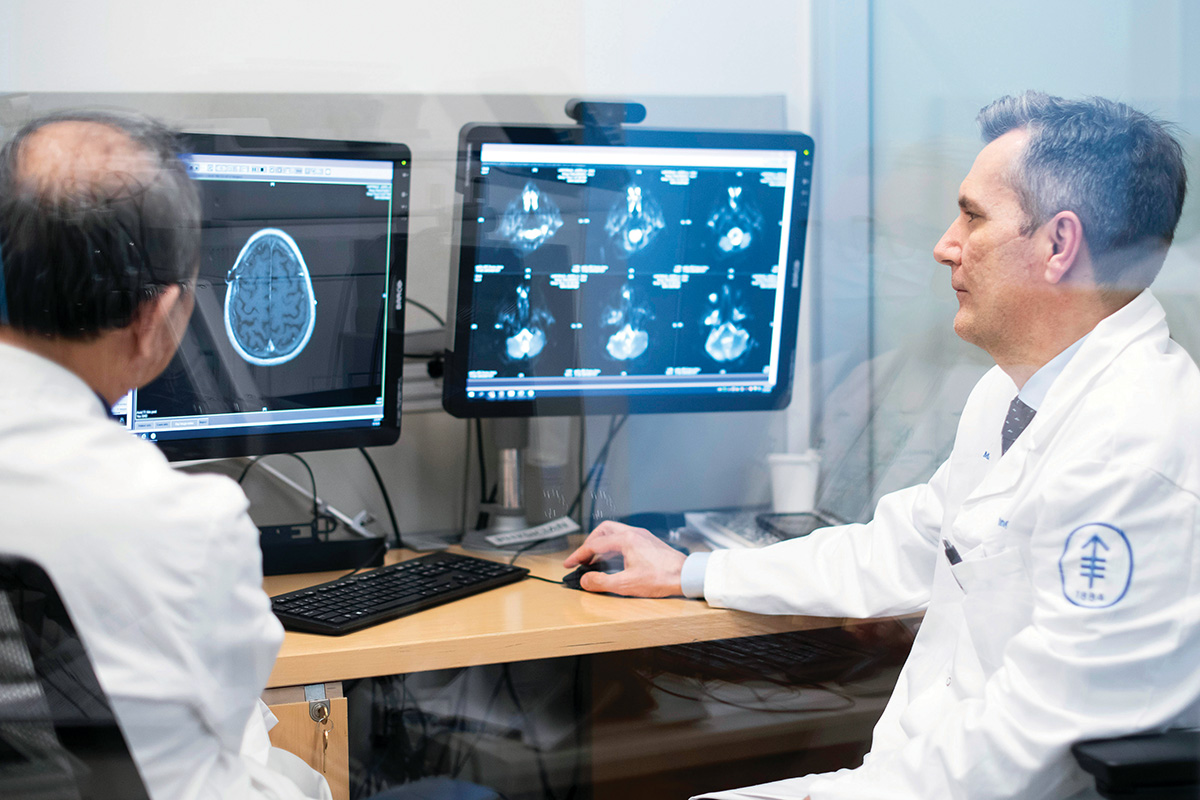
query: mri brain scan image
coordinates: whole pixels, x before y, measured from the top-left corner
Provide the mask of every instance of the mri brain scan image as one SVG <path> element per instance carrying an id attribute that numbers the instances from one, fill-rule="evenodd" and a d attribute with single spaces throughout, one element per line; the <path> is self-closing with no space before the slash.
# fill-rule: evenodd
<path id="1" fill-rule="evenodd" d="M 228 271 L 224 313 L 226 333 L 237 353 L 249 363 L 261 366 L 274 366 L 291 360 L 302 352 L 310 340 L 315 322 L 316 300 L 310 275 L 301 251 L 291 236 L 279 229 L 267 228 L 258 231 L 246 242 L 232 268 Z"/>
<path id="2" fill-rule="evenodd" d="M 531 360 L 537 357 L 545 347 L 547 340 L 547 328 L 554 323 L 554 317 L 545 309 L 532 307 L 529 296 L 530 292 L 528 285 L 521 285 L 515 290 L 516 298 L 515 307 L 502 311 L 499 316 L 496 327 L 505 334 L 504 351 L 507 358 L 511 361 Z"/>
<path id="3" fill-rule="evenodd" d="M 749 332 L 741 325 L 747 318 L 749 314 L 738 305 L 738 299 L 727 284 L 718 292 L 711 293 L 708 298 L 711 309 L 703 320 L 703 324 L 711 330 L 704 346 L 710 357 L 719 362 L 728 362 L 735 361 L 744 355 L 753 342 Z"/>
<path id="4" fill-rule="evenodd" d="M 551 197 L 542 193 L 532 182 L 527 182 L 519 196 L 508 204 L 501 218 L 497 234 L 526 253 L 536 250 L 553 236 L 563 224 L 561 213 Z"/>
<path id="5" fill-rule="evenodd" d="M 637 253 L 649 245 L 659 230 L 665 227 L 664 215 L 659 205 L 650 194 L 634 183 L 626 188 L 626 197 L 612 206 L 607 216 L 605 229 L 614 244 L 627 256 Z"/>
<path id="6" fill-rule="evenodd" d="M 716 237 L 717 252 L 721 255 L 730 255 L 742 252 L 749 248 L 755 235 L 762 228 L 763 218 L 760 212 L 746 199 L 742 198 L 742 186 L 729 186 L 728 197 L 722 199 L 708 219 L 707 226 Z"/>
<path id="7" fill-rule="evenodd" d="M 623 361 L 635 359 L 642 355 L 647 349 L 649 344 L 649 334 L 644 328 L 645 323 L 654 317 L 651 308 L 638 302 L 632 287 L 627 284 L 621 289 L 617 303 L 606 308 L 603 313 L 602 326 L 608 328 L 614 327 L 618 329 L 609 336 L 605 349 L 612 358 Z"/>

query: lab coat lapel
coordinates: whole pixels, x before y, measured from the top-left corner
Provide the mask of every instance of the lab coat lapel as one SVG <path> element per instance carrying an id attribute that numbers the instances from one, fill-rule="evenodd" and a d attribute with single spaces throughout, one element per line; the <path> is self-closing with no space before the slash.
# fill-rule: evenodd
<path id="1" fill-rule="evenodd" d="M 1127 305 L 1100 322 L 1054 382 L 1032 421 L 967 498 L 965 504 L 1010 491 L 1019 481 L 1031 455 L 1036 454 L 1041 446 L 1052 438 L 1077 405 L 1079 399 L 1103 371 L 1133 342 L 1152 333 L 1160 326 L 1166 328 L 1165 312 L 1149 290 L 1145 290 Z"/>
<path id="2" fill-rule="evenodd" d="M 1037 417 L 998 461 L 967 498 L 967 503 L 982 499 L 1009 491 L 1020 479 L 1024 469 L 1028 448 L 1020 446 L 1022 440 L 1037 421 Z M 999 453 L 998 445 L 994 451 Z M 997 432 L 1000 424 L 996 424 Z"/>
<path id="3" fill-rule="evenodd" d="M 1024 462 L 1020 445 L 1029 428 L 1017 439 L 1007 453 L 1001 454 L 1001 428 L 1008 405 L 1017 390 L 1014 384 L 998 368 L 994 368 L 992 378 L 987 384 L 986 395 L 977 405 L 971 403 L 965 411 L 955 448 L 955 481 L 962 481 L 961 505 L 965 510 L 976 501 L 1007 491 L 1021 478 Z M 1030 427 L 1037 423 L 1036 415 Z"/>
<path id="4" fill-rule="evenodd" d="M 1161 336 L 1166 337 L 1165 311 L 1148 289 L 1131 302 L 1100 322 L 1093 330 L 1050 388 L 1041 407 L 1025 432 L 1017 439 L 1009 453 L 1020 448 L 1023 455 L 1035 452 L 1049 441 L 1078 406 L 1081 398 L 1089 391 L 1092 385 L 1123 351 L 1133 343 L 1162 329 Z"/>

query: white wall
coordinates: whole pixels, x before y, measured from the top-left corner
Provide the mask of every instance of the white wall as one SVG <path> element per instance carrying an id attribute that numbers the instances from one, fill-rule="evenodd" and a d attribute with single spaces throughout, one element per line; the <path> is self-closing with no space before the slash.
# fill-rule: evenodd
<path id="1" fill-rule="evenodd" d="M 585 0 L 581 2 L 465 0 L 435 3 L 394 0 L 343 0 L 335 3 L 306 0 L 211 0 L 201 4 L 145 0 L 109 0 L 93 4 L 10 0 L 0 5 L 0 91 L 174 92 L 343 92 L 366 93 L 762 95 L 787 95 L 791 121 L 802 128 L 808 123 L 808 3 L 791 0 L 748 0 L 733 6 L 719 0 Z"/>
<path id="2" fill-rule="evenodd" d="M 188 125 L 253 133 L 398 139 L 414 147 L 410 293 L 436 308 L 444 307 L 448 274 L 454 135 L 464 121 L 566 120 L 558 112 L 567 96 L 634 97 L 648 104 L 648 124 L 809 129 L 811 100 L 809 1 L 787 0 L 585 0 L 578 2 L 466 0 L 436 3 L 359 0 L 328 2 L 212 0 L 203 4 L 130 0 L 84 3 L 8 0 L 0 4 L 0 94 L 8 95 L 7 116 L 54 105 L 107 102 L 138 107 Z M 801 395 L 788 414 L 710 415 L 632 420 L 613 453 L 605 481 L 619 511 L 764 500 L 766 480 L 760 465 L 766 452 L 788 448 L 787 426 L 807 436 L 808 397 Z M 458 516 L 465 454 L 465 424 L 439 412 L 407 416 L 399 445 L 375 452 L 397 503 L 402 527 L 412 530 L 452 525 Z M 382 518 L 383 509 L 356 454 L 334 453 L 315 457 L 323 496 L 351 513 L 364 506 Z M 414 311 L 408 328 L 427 327 L 427 318 Z M 295 475 L 285 459 L 279 468 Z"/>

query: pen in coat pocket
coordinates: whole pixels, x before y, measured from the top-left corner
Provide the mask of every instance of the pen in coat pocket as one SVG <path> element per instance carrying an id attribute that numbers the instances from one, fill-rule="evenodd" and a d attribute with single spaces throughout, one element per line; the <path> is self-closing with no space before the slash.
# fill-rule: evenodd
<path id="1" fill-rule="evenodd" d="M 949 563 L 952 567 L 960 563 L 962 560 L 957 550 L 947 539 L 943 538 L 942 542 L 945 554 Z M 965 588 L 962 583 L 957 574 L 952 570 L 951 574 L 958 586 L 965 592 Z"/>

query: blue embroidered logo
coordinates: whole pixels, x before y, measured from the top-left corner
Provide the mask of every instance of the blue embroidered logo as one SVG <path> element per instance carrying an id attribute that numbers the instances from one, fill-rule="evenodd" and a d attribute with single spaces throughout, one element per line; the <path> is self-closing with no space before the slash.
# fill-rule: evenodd
<path id="1" fill-rule="evenodd" d="M 990 454 L 988 451 L 984 451 L 983 454 L 983 458 L 986 460 L 990 460 Z"/>
<path id="2" fill-rule="evenodd" d="M 1106 523 L 1088 523 L 1076 529 L 1067 537 L 1062 555 L 1058 561 L 1064 597 L 1075 605 L 1087 608 L 1104 608 L 1114 605 L 1124 597 L 1132 581 L 1134 561 L 1131 545 L 1122 530 Z"/>
<path id="3" fill-rule="evenodd" d="M 1002 528 L 1008 528 L 1009 521 L 1003 518 L 998 518 L 998 526 Z"/>

